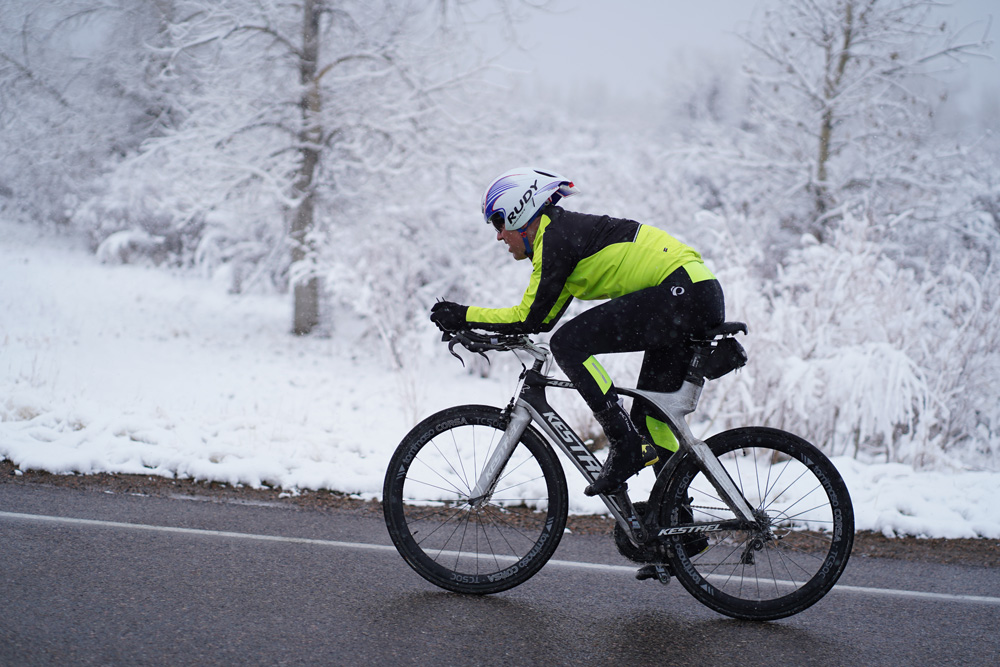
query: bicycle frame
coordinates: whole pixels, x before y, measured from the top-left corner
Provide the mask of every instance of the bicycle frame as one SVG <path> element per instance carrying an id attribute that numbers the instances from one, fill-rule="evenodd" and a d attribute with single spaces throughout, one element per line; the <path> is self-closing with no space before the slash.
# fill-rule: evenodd
<path id="1" fill-rule="evenodd" d="M 642 565 L 635 579 L 654 579 L 665 585 L 674 577 L 700 602 L 722 614 L 746 620 L 772 620 L 798 613 L 820 600 L 835 585 L 849 559 L 854 533 L 854 515 L 849 492 L 839 472 L 819 449 L 796 435 L 764 426 L 745 426 L 723 431 L 703 442 L 694 436 L 685 419 L 698 408 L 704 384 L 744 365 L 748 357 L 734 335 L 748 330 L 742 322 L 727 322 L 689 337 L 690 356 L 682 385 L 671 393 L 618 387 L 618 394 L 637 400 L 635 411 L 659 420 L 676 436 L 679 449 L 659 468 L 647 498 L 630 498 L 628 484 L 600 497 L 615 520 L 614 543 L 622 557 Z M 399 444 L 388 465 L 383 488 L 383 511 L 391 539 L 404 560 L 426 580 L 444 589 L 471 595 L 505 591 L 530 579 L 555 554 L 566 525 L 569 498 L 562 452 L 591 484 L 599 477 L 603 465 L 546 399 L 547 388 L 576 389 L 571 382 L 547 377 L 542 373 L 552 353 L 526 335 L 507 335 L 460 331 L 442 335 L 454 357 L 456 344 L 473 353 L 514 352 L 524 367 L 506 409 L 476 404 L 454 406 L 433 414 L 414 426 Z M 521 353 L 534 357 L 530 364 Z"/>
<path id="2" fill-rule="evenodd" d="M 572 382 L 549 378 L 540 373 L 545 357 L 544 351 L 532 352 L 536 360 L 533 368 L 522 373 L 523 383 L 515 401 L 511 401 L 509 423 L 472 493 L 472 503 L 482 502 L 491 494 L 499 479 L 499 475 L 528 425 L 533 422 L 544 432 L 548 439 L 562 450 L 588 482 L 592 483 L 603 467 L 575 432 L 549 404 L 545 395 L 545 387 L 574 389 Z M 726 503 L 745 524 L 756 524 L 756 517 L 731 478 L 707 444 L 693 436 L 684 417 L 697 409 L 703 387 L 687 379 L 678 391 L 669 393 L 651 392 L 628 388 L 618 388 L 619 393 L 641 399 L 654 408 L 656 418 L 667 423 L 677 437 L 680 452 L 690 453 Z M 637 545 L 646 541 L 644 529 L 633 508 L 626 491 L 600 497 L 617 521 Z M 674 466 L 669 464 L 660 474 L 660 479 L 667 479 Z"/>

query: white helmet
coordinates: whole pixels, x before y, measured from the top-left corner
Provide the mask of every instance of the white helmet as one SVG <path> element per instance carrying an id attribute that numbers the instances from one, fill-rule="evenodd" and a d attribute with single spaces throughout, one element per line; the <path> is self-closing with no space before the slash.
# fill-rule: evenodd
<path id="1" fill-rule="evenodd" d="M 482 208 L 484 219 L 499 231 L 503 228 L 507 230 L 520 230 L 529 224 L 540 209 L 548 203 L 555 204 L 560 198 L 578 193 L 572 181 L 553 173 L 526 167 L 508 170 L 492 182 L 483 195 Z"/>

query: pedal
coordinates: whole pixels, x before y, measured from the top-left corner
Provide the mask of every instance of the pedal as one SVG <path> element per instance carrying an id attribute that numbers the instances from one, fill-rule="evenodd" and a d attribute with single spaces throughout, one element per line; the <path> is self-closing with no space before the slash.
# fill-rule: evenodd
<path id="1" fill-rule="evenodd" d="M 661 584 L 665 585 L 669 584 L 671 577 L 669 566 L 665 564 L 651 564 L 642 567 L 637 571 L 635 576 L 637 580 L 657 579 Z"/>

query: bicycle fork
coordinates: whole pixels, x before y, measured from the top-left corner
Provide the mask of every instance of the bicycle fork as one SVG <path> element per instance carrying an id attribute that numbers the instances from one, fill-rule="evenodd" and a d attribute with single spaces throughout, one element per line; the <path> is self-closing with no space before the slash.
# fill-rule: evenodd
<path id="1" fill-rule="evenodd" d="M 469 503 L 475 508 L 485 503 L 493 493 L 500 478 L 500 473 L 506 465 L 532 418 L 529 412 L 522 405 L 516 405 L 512 411 L 508 425 L 497 446 L 487 462 L 477 482 L 470 495 Z"/>

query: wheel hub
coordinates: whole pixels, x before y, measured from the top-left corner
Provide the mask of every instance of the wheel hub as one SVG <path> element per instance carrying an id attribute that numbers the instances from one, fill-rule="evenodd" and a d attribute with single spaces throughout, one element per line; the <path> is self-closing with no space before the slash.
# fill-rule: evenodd
<path id="1" fill-rule="evenodd" d="M 754 511 L 754 516 L 756 521 L 756 525 L 750 529 L 746 546 L 740 559 L 740 564 L 753 566 L 755 563 L 754 553 L 763 549 L 766 543 L 778 539 L 774 534 L 772 530 L 772 520 L 766 512 L 758 509 Z"/>

